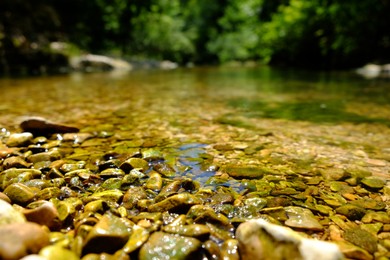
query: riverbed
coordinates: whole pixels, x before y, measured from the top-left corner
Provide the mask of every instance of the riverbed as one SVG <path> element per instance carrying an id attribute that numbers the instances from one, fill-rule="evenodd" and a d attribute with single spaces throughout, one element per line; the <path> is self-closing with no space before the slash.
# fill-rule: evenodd
<path id="1" fill-rule="evenodd" d="M 216 212 L 225 214 L 231 221 L 236 223 L 266 214 L 283 224 L 286 220 L 265 210 L 294 206 L 310 209 L 324 229 L 290 226 L 314 238 L 341 243 L 344 253 L 352 251 L 361 259 L 388 257 L 390 248 L 390 220 L 363 217 L 374 212 L 389 213 L 390 189 L 390 82 L 385 79 L 364 79 L 350 72 L 321 72 L 273 69 L 266 67 L 196 67 L 165 71 L 157 70 L 62 75 L 30 78 L 10 78 L 0 79 L 0 126 L 3 144 L 12 133 L 22 132 L 19 123 L 29 117 L 40 117 L 50 121 L 73 126 L 91 137 L 81 142 L 74 141 L 71 152 L 61 159 L 91 163 L 92 159 L 103 157 L 108 154 L 115 155 L 158 152 L 174 173 L 163 177 L 172 180 L 176 178 L 187 178 L 197 183 L 199 189 L 217 192 L 230 190 L 234 199 L 220 203 L 239 207 L 242 199 L 250 193 L 255 197 L 268 200 L 257 212 L 233 214 L 226 208 L 212 207 Z M 361 242 L 343 234 L 352 229 L 366 230 L 371 233 L 375 242 Z M 364 210 L 361 216 L 351 216 L 340 207 L 350 204 L 354 201 L 359 201 L 358 206 Z M 366 183 L 364 178 L 379 180 L 380 187 Z M 367 227 L 380 222 L 380 228 L 374 232 Z M 47 140 L 62 141 L 62 135 L 53 135 Z M 265 187 L 266 183 L 272 183 L 272 191 Z M 89 171 L 98 172 L 98 168 L 90 167 Z M 320 190 L 315 192 L 311 186 L 318 186 Z M 135 213 L 129 207 L 127 214 Z"/>

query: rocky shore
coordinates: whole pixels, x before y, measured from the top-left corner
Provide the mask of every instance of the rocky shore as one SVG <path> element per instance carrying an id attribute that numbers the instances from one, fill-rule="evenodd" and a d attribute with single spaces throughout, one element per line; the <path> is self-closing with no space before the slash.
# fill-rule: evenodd
<path id="1" fill-rule="evenodd" d="M 183 144 L 171 153 L 148 140 L 127 139 L 125 134 L 112 128 L 76 127 L 50 122 L 44 119 L 28 118 L 19 127 L 20 131 L 10 132 L 3 128 L 0 134 L 0 259 L 197 259 L 307 259 L 388 259 L 390 255 L 390 217 L 389 212 L 390 190 L 387 173 L 381 175 L 358 164 L 350 167 L 335 167 L 328 162 L 300 157 L 300 161 L 295 161 L 296 168 L 283 168 L 275 156 L 270 164 L 252 164 L 246 161 L 237 162 L 234 155 L 238 151 L 247 155 L 278 153 L 277 149 L 256 147 L 240 143 L 204 145 L 196 143 Z M 385 160 L 365 159 L 370 166 L 389 170 Z M 271 140 L 274 134 L 265 131 L 259 138 Z M 231 159 L 228 164 L 221 160 L 221 153 Z"/>

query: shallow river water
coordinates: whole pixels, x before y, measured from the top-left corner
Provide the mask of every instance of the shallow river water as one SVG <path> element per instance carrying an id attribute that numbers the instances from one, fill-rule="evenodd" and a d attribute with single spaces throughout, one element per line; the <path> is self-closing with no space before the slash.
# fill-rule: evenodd
<path id="1" fill-rule="evenodd" d="M 171 71 L 139 71 L 126 74 L 105 73 L 99 74 L 75 74 L 64 76 L 41 77 L 24 79 L 0 79 L 0 126 L 10 131 L 17 130 L 19 122 L 29 116 L 40 116 L 52 121 L 70 124 L 82 128 L 94 128 L 106 131 L 122 140 L 133 140 L 139 142 L 152 142 L 148 146 L 171 147 L 179 147 L 184 144 L 195 143 L 211 145 L 221 149 L 221 160 L 242 155 L 254 163 L 260 158 L 253 151 L 263 150 L 268 146 L 294 157 L 298 156 L 297 152 L 308 153 L 327 159 L 349 157 L 358 151 L 372 159 L 384 159 L 389 157 L 390 141 L 389 137 L 390 115 L 390 82 L 386 80 L 367 80 L 350 73 L 324 73 L 278 70 L 262 67 L 258 68 L 205 68 L 183 69 Z M 249 156 L 243 150 L 253 148 Z"/>
<path id="2" fill-rule="evenodd" d="M 313 237 L 325 240 L 345 242 L 343 252 L 351 258 L 366 259 L 390 255 L 390 219 L 363 219 L 364 224 L 370 225 L 377 221 L 382 225 L 373 235 L 373 240 L 360 242 L 354 236 L 342 235 L 360 228 L 362 216 L 350 216 L 342 207 L 356 201 L 366 214 L 372 211 L 378 211 L 388 215 L 390 196 L 390 81 L 386 79 L 367 80 L 348 72 L 324 73 L 290 70 L 281 70 L 264 67 L 241 68 L 235 67 L 206 67 L 160 71 L 156 70 L 131 72 L 127 74 L 112 72 L 14 79 L 0 79 L 0 135 L 5 145 L 8 135 L 21 131 L 19 123 L 29 117 L 41 117 L 54 122 L 74 126 L 94 137 L 79 142 L 75 139 L 71 152 L 66 159 L 74 161 L 87 161 L 108 154 L 130 154 L 139 151 L 146 154 L 161 153 L 168 165 L 174 169 L 175 176 L 164 176 L 170 179 L 178 177 L 189 178 L 198 182 L 201 188 L 220 191 L 225 188 L 231 189 L 235 200 L 221 203 L 240 207 L 239 194 L 243 199 L 255 196 L 268 199 L 268 203 L 264 210 L 250 213 L 226 213 L 229 219 L 239 221 L 268 213 L 267 208 L 276 209 L 293 205 L 311 209 L 325 229 L 314 229 L 307 226 L 288 225 L 286 219 L 269 214 L 286 225 L 306 232 Z M 368 177 L 380 182 L 379 187 L 361 180 Z M 224 209 L 213 206 L 214 211 L 224 213 Z M 62 141 L 62 136 L 50 137 Z M 358 247 L 353 250 L 349 248 L 351 244 Z M 267 185 L 272 182 L 272 191 Z"/>

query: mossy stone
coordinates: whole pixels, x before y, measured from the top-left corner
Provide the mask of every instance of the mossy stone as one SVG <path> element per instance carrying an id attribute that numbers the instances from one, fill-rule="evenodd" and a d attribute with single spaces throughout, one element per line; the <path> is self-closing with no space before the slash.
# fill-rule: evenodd
<path id="1" fill-rule="evenodd" d="M 366 211 L 364 208 L 355 205 L 347 204 L 336 208 L 336 212 L 347 217 L 348 219 L 353 220 L 359 220 L 365 215 Z"/>
<path id="2" fill-rule="evenodd" d="M 353 228 L 345 230 L 344 236 L 345 240 L 346 240 L 366 250 L 371 253 L 374 253 L 377 249 L 377 238 L 371 233 L 365 230 L 358 228 Z"/>

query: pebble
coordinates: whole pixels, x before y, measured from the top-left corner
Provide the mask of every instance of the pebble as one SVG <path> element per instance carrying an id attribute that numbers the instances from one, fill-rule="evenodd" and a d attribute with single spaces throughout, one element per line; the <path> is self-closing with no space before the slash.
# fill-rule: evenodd
<path id="1" fill-rule="evenodd" d="M 361 220 L 361 218 L 365 215 L 366 211 L 364 208 L 357 206 L 349 204 L 345 204 L 347 205 L 343 205 L 335 209 L 336 212 L 347 217 L 348 219 L 353 220 Z"/>
<path id="2" fill-rule="evenodd" d="M 25 146 L 31 143 L 32 143 L 33 137 L 32 133 L 28 132 L 24 132 L 22 133 L 15 133 L 10 135 L 6 143 L 7 146 L 10 147 L 18 147 Z"/>
<path id="3" fill-rule="evenodd" d="M 3 192 L 10 198 L 12 202 L 18 204 L 22 206 L 26 205 L 34 199 L 35 195 L 32 189 L 29 187 L 21 183 L 14 183 L 10 185 Z"/>
<path id="4" fill-rule="evenodd" d="M 345 230 L 344 236 L 345 240 L 346 240 L 366 250 L 370 253 L 373 254 L 377 249 L 377 240 L 376 236 L 369 232 L 365 230 L 358 228 L 351 228 L 353 229 L 349 229 Z"/>
<path id="5" fill-rule="evenodd" d="M 380 222 L 386 224 L 390 224 L 390 215 L 385 212 L 380 211 L 378 212 L 372 211 L 368 211 L 361 220 L 364 223 Z"/>
<path id="6" fill-rule="evenodd" d="M 131 230 L 127 223 L 120 218 L 110 214 L 105 214 L 99 221 L 92 229 L 88 234 L 85 240 L 83 250 L 83 254 L 94 253 L 103 253 L 101 252 L 113 253 L 121 248 L 125 245 L 129 238 L 131 233 Z"/>
<path id="7" fill-rule="evenodd" d="M 9 197 L 5 194 L 2 192 L 0 192 L 0 200 L 2 200 L 6 202 L 11 203 L 11 201 Z"/>
<path id="8" fill-rule="evenodd" d="M 224 170 L 228 175 L 234 178 L 239 179 L 261 179 L 262 176 L 266 173 L 267 173 L 267 170 L 261 168 L 253 167 L 241 167 L 233 166 L 229 166 L 224 169 Z"/>
<path id="9" fill-rule="evenodd" d="M 384 187 L 386 183 L 384 180 L 375 177 L 369 176 L 371 177 L 366 177 L 361 180 L 361 183 L 365 185 L 367 187 L 373 189 L 380 189 Z"/>
<path id="10" fill-rule="evenodd" d="M 296 228 L 307 229 L 316 231 L 320 231 L 323 230 L 323 227 L 318 221 L 310 210 L 308 209 L 303 208 L 294 206 L 289 206 L 284 208 L 287 214 L 288 218 L 285 222 L 285 225 Z"/>
<path id="11" fill-rule="evenodd" d="M 7 202 L 3 200 L 0 200 L 0 226 L 7 224 L 18 223 L 22 223 L 26 222 L 26 219 L 22 213 L 14 208 L 12 205 Z"/>
<path id="12" fill-rule="evenodd" d="M 51 245 L 45 247 L 40 250 L 39 255 L 43 257 L 44 259 L 49 260 L 79 260 L 79 257 L 72 251 L 61 246 Z"/>
<path id="13" fill-rule="evenodd" d="M 43 247 L 49 244 L 49 234 L 50 234 L 48 230 L 35 223 L 25 222 L 27 223 L 16 223 L 4 225 L 0 226 L 0 259 L 15 260 L 19 259 L 29 254 L 35 254 L 39 252 Z"/>
<path id="14" fill-rule="evenodd" d="M 58 218 L 59 216 L 57 209 L 52 202 L 44 201 L 37 201 L 30 204 L 29 203 L 29 207 L 33 207 L 31 208 L 23 209 L 22 212 L 28 221 L 38 223 L 36 224 L 44 225 L 51 229 L 53 229 L 60 225 Z"/>
<path id="15" fill-rule="evenodd" d="M 138 259 L 142 260 L 151 259 L 173 259 L 177 260 L 194 259 L 201 259 L 201 250 L 202 243 L 195 238 L 182 236 L 158 231 L 153 233 L 149 238 L 147 242 L 142 246 L 140 250 Z"/>

